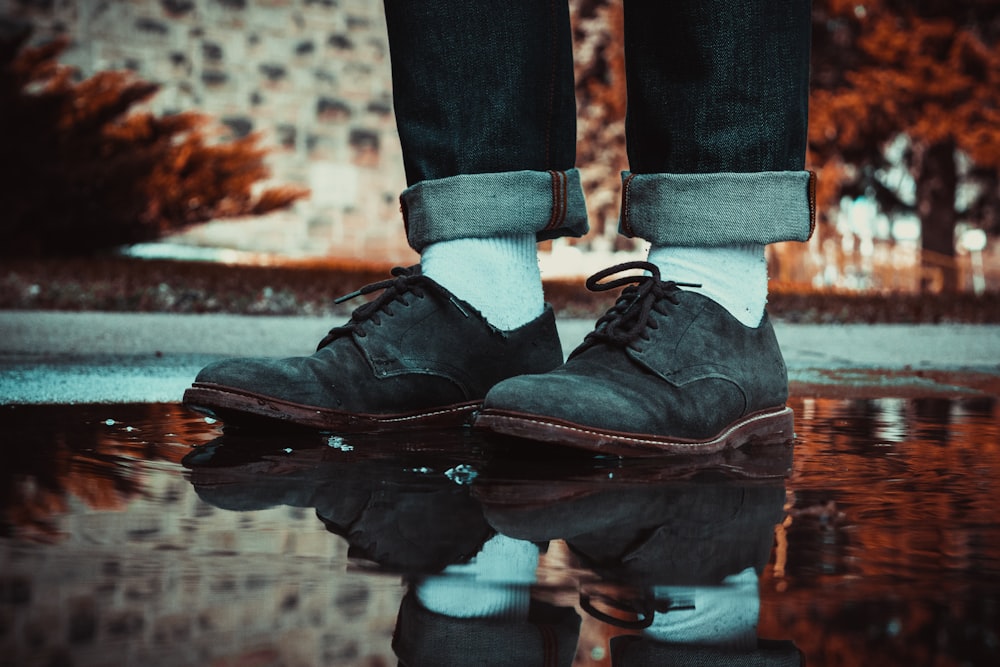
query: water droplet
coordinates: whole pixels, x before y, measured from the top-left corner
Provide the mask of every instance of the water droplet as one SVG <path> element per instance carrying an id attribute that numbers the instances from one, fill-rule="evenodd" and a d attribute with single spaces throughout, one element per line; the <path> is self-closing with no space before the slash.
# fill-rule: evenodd
<path id="1" fill-rule="evenodd" d="M 116 420 L 109 418 L 104 421 L 105 425 L 110 426 L 112 426 L 116 424 Z"/>
<path id="2" fill-rule="evenodd" d="M 444 475 L 457 484 L 462 485 L 470 484 L 478 475 L 474 468 L 467 464 L 461 464 L 446 471 Z"/>
<path id="3" fill-rule="evenodd" d="M 346 443 L 342 437 L 336 436 L 329 436 L 327 443 L 328 446 L 345 452 L 349 452 L 354 450 L 353 446 Z"/>

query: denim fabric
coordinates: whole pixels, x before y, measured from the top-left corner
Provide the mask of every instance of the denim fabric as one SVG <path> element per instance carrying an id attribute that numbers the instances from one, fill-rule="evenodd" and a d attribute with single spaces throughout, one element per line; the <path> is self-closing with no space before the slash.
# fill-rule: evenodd
<path id="1" fill-rule="evenodd" d="M 572 46 L 567 0 L 385 0 L 396 122 L 400 137 L 408 185 L 457 175 L 529 170 L 545 172 L 567 170 L 575 166 L 576 118 Z"/>
<path id="2" fill-rule="evenodd" d="M 628 101 L 626 128 L 629 168 L 636 174 L 788 171 L 803 170 L 805 156 L 811 24 L 810 0 L 672 0 L 668 1 L 625 2 L 625 46 Z"/>
<path id="3" fill-rule="evenodd" d="M 630 216 L 623 220 L 622 230 L 667 245 L 762 243 L 803 238 L 809 219 L 799 214 L 809 209 L 804 166 L 807 115 L 810 20 L 810 0 L 625 0 L 626 78 L 629 98 L 625 126 L 630 169 L 636 175 L 627 194 Z M 385 0 L 397 121 L 409 187 L 402 196 L 409 240 L 416 250 L 435 240 L 534 231 L 544 238 L 584 233 L 582 198 L 575 185 L 575 114 L 571 34 L 566 0 L 433 0 L 427 1 Z M 566 222 L 550 227 L 560 194 L 551 191 L 552 173 L 567 174 Z M 715 175 L 697 189 L 669 175 Z M 756 179 L 734 178 L 737 173 L 763 173 Z M 648 182 L 639 176 L 663 176 Z"/>
<path id="4" fill-rule="evenodd" d="M 420 182 L 406 189 L 400 196 L 409 245 L 419 252 L 430 243 L 461 238 L 490 237 L 520 233 L 534 233 L 540 241 L 566 235 L 582 236 L 587 230 L 587 213 L 578 169 L 564 171 L 513 171 L 484 174 L 460 175 Z"/>
<path id="5" fill-rule="evenodd" d="M 622 203 L 619 232 L 628 237 L 639 237 L 661 246 L 726 246 L 749 243 L 762 244 L 792 240 L 807 241 L 815 227 L 815 179 L 808 171 L 765 171 L 745 173 L 641 174 L 623 172 Z"/>

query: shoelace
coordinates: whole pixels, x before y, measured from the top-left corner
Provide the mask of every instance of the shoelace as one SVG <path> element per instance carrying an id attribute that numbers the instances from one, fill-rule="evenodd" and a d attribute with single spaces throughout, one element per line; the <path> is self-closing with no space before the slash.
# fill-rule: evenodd
<path id="1" fill-rule="evenodd" d="M 355 291 L 337 298 L 334 303 L 339 304 L 357 297 L 382 290 L 381 294 L 371 301 L 357 308 L 351 315 L 350 319 L 346 324 L 332 328 L 318 345 L 316 350 L 321 349 L 344 334 L 353 333 L 361 337 L 367 335 L 361 326 L 369 320 L 377 325 L 381 323 L 381 314 L 392 315 L 391 304 L 395 302 L 405 303 L 404 294 L 413 293 L 418 298 L 424 298 L 424 284 L 430 280 L 421 274 L 419 265 L 409 267 L 394 267 L 391 271 L 392 278 L 369 284 Z"/>
<path id="2" fill-rule="evenodd" d="M 600 342 L 626 346 L 641 338 L 648 339 L 647 328 L 659 328 L 655 321 L 650 319 L 651 311 L 666 312 L 660 305 L 666 300 L 675 305 L 679 303 L 677 295 L 681 287 L 701 287 L 696 284 L 661 281 L 659 268 L 650 262 L 633 261 L 616 265 L 598 272 L 587 279 L 586 284 L 587 289 L 594 292 L 606 291 L 626 286 L 616 303 L 596 322 L 595 329 L 585 337 L 585 343 L 592 344 Z M 629 275 L 605 282 L 601 281 L 618 273 L 635 269 L 646 271 L 651 275 Z"/>
<path id="3" fill-rule="evenodd" d="M 683 605 L 678 605 L 667 599 L 656 599 L 650 591 L 632 590 L 630 595 L 623 597 L 624 587 L 617 594 L 609 594 L 598 591 L 580 590 L 580 607 L 590 616 L 607 624 L 627 630 L 642 630 L 651 626 L 657 613 L 663 614 L 673 610 L 689 608 Z M 598 603 L 609 611 L 613 610 L 635 618 L 627 620 L 598 608 Z"/>
<path id="4" fill-rule="evenodd" d="M 343 335 L 351 333 L 364 338 L 367 334 L 362 326 L 366 322 L 370 321 L 377 325 L 381 324 L 381 314 L 392 316 L 391 305 L 396 302 L 408 304 L 404 296 L 411 293 L 418 298 L 424 297 L 426 287 L 435 283 L 422 274 L 419 264 L 409 267 L 395 267 L 391 270 L 392 278 L 369 284 L 355 291 L 335 299 L 334 303 L 339 304 L 360 296 L 382 290 L 381 294 L 371 301 L 362 305 L 355 310 L 346 324 L 331 329 L 318 345 L 317 350 L 321 349 Z M 449 300 L 464 316 L 469 317 L 468 313 L 453 297 Z"/>

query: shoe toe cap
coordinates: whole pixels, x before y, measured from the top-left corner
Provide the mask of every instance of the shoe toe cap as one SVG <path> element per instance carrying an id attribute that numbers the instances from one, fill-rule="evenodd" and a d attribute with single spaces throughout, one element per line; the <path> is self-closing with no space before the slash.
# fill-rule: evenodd
<path id="1" fill-rule="evenodd" d="M 211 384 L 242 388 L 249 388 L 260 381 L 265 376 L 269 375 L 267 364 L 260 359 L 244 358 L 233 358 L 213 362 L 204 367 L 197 375 L 195 379 L 195 384 Z"/>
<path id="2" fill-rule="evenodd" d="M 211 385 L 217 388 L 262 395 L 272 398 L 307 405 L 322 405 L 337 404 L 336 399 L 331 397 L 330 388 L 317 377 L 308 364 L 299 363 L 298 359 L 287 360 L 252 358 L 235 358 L 215 362 L 205 367 L 195 378 L 195 385 Z"/>

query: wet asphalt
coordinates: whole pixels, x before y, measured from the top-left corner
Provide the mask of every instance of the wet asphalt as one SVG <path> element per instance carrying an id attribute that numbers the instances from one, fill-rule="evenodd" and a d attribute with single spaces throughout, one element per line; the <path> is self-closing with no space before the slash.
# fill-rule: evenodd
<path id="1" fill-rule="evenodd" d="M 0 311 L 0 404 L 144 403 L 177 402 L 199 369 L 214 359 L 230 356 L 289 356 L 309 354 L 333 323 L 327 318 L 221 315 L 196 315 L 77 312 Z M 1000 325 L 820 325 L 777 322 L 775 328 L 787 362 L 792 394 L 859 396 L 1000 394 Z M 558 323 L 565 353 L 573 349 L 592 327 L 592 321 L 568 319 Z"/>

